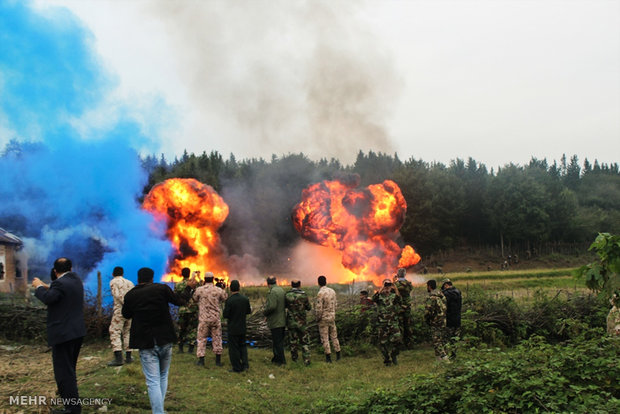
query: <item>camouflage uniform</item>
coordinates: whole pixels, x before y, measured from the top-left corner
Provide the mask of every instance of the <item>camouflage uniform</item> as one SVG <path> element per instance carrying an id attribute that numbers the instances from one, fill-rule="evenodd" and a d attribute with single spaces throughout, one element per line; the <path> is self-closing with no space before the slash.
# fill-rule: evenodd
<path id="1" fill-rule="evenodd" d="M 111 345 L 114 351 L 129 350 L 130 329 L 131 325 L 131 319 L 125 319 L 122 315 L 122 309 L 125 294 L 134 287 L 134 284 L 121 276 L 114 276 L 110 282 L 110 290 L 113 297 L 113 314 L 109 330 Z"/>
<path id="2" fill-rule="evenodd" d="M 394 285 L 399 292 L 401 302 L 400 309 L 398 309 L 398 321 L 400 326 L 402 337 L 402 341 L 405 348 L 411 347 L 412 335 L 411 329 L 413 325 L 411 310 L 411 293 L 413 286 L 410 281 L 404 278 L 399 278 L 395 281 Z"/>
<path id="3" fill-rule="evenodd" d="M 198 322 L 197 351 L 197 358 L 205 356 L 207 337 L 211 335 L 212 341 L 212 346 L 214 354 L 221 355 L 223 350 L 222 343 L 221 309 L 221 305 L 227 298 L 227 294 L 223 289 L 211 284 L 207 284 L 196 289 L 193 298 L 198 303 L 199 311 Z"/>
<path id="4" fill-rule="evenodd" d="M 337 331 L 335 322 L 337 301 L 335 291 L 327 286 L 321 286 L 318 292 L 316 300 L 315 313 L 322 345 L 326 354 L 331 354 L 330 339 L 333 345 L 334 351 L 339 352 L 341 350 L 337 335 Z"/>
<path id="5" fill-rule="evenodd" d="M 186 343 L 193 347 L 196 340 L 197 318 L 197 313 L 198 309 L 197 305 L 193 299 L 189 299 L 187 306 L 180 306 L 178 309 L 179 339 L 179 347 Z M 188 280 L 184 279 L 183 281 L 179 282 L 175 285 L 175 293 L 180 294 L 185 290 Z"/>
<path id="6" fill-rule="evenodd" d="M 425 311 L 424 315 L 426 323 L 430 326 L 431 334 L 436 357 L 439 358 L 446 359 L 447 355 L 445 349 L 445 337 L 444 333 L 446 324 L 446 312 L 447 308 L 445 296 L 438 290 L 436 289 L 430 292 L 425 304 Z"/>
<path id="7" fill-rule="evenodd" d="M 383 356 L 385 365 L 390 363 L 390 356 L 396 362 L 395 356 L 399 354 L 398 349 L 401 342 L 401 333 L 399 325 L 399 314 L 402 309 L 402 303 L 401 298 L 393 289 L 382 289 L 381 291 L 374 294 L 372 299 L 376 306 L 376 311 L 377 315 L 376 324 L 377 342 Z"/>
<path id="8" fill-rule="evenodd" d="M 612 307 L 607 317 L 607 331 L 610 336 L 615 336 L 620 337 L 620 297 L 615 293 L 610 301 L 613 306 Z"/>
<path id="9" fill-rule="evenodd" d="M 291 354 L 293 361 L 297 361 L 300 344 L 302 351 L 302 356 L 305 364 L 310 364 L 310 350 L 309 346 L 310 340 L 309 333 L 306 328 L 307 322 L 306 312 L 312 309 L 306 293 L 299 288 L 293 288 L 285 294 L 285 306 L 287 310 L 286 323 L 289 335 Z"/>

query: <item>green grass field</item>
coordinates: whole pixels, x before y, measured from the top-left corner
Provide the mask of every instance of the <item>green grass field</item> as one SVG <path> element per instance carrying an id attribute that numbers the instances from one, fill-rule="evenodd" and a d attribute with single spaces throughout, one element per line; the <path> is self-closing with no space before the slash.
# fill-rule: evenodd
<path id="1" fill-rule="evenodd" d="M 289 361 L 285 367 L 277 367 L 270 364 L 271 353 L 269 349 L 249 349 L 250 370 L 240 374 L 228 372 L 230 365 L 226 348 L 223 355 L 224 367 L 215 367 L 213 355 L 208 350 L 205 367 L 195 366 L 195 355 L 173 353 L 166 406 L 167 413 L 214 413 L 229 412 L 252 413 L 284 413 L 315 412 L 314 407 L 319 402 L 336 398 L 354 401 L 381 387 L 395 389 L 406 386 L 403 378 L 413 373 L 426 373 L 444 369 L 443 365 L 435 362 L 432 349 L 425 345 L 401 353 L 399 366 L 385 367 L 378 351 L 373 347 L 360 348 L 355 355 L 348 346 L 343 348 L 343 359 L 328 365 L 316 349 L 313 353 L 311 366 L 306 367 L 300 362 Z M 106 343 L 100 342 L 83 346 L 78 367 L 80 396 L 84 398 L 109 398 L 113 400 L 105 410 L 112 413 L 144 413 L 151 412 L 144 378 L 139 361 L 120 367 L 107 367 L 106 363 L 112 358 Z M 24 345 L 17 351 L 6 351 L 15 344 L 0 343 L 0 354 L 3 360 L 0 387 L 0 412 L 47 412 L 45 408 L 36 406 L 18 407 L 8 405 L 8 397 L 14 395 L 45 395 L 52 398 L 55 387 L 51 370 L 51 355 L 40 346 Z M 96 412 L 100 407 L 91 408 L 87 412 Z"/>
<path id="2" fill-rule="evenodd" d="M 166 401 L 166 408 L 168 413 L 209 413 L 232 412 L 255 413 L 279 413 L 320 412 L 320 404 L 335 399 L 352 402 L 365 398 L 378 389 L 404 389 L 411 374 L 437 372 L 445 369 L 445 365 L 436 362 L 430 344 L 420 344 L 400 354 L 400 365 L 393 367 L 384 367 L 378 349 L 365 342 L 352 344 L 344 342 L 342 361 L 327 364 L 318 344 L 312 351 L 312 364 L 306 368 L 302 363 L 290 361 L 285 367 L 276 367 L 270 363 L 271 349 L 249 348 L 250 370 L 241 374 L 227 372 L 230 366 L 226 347 L 223 356 L 224 367 L 216 367 L 212 353 L 207 349 L 206 367 L 195 366 L 196 355 L 174 353 L 169 379 L 169 391 Z M 117 368 L 106 367 L 107 362 L 113 357 L 106 340 L 84 345 L 78 365 L 80 396 L 91 398 L 109 398 L 113 401 L 106 407 L 91 407 L 83 412 L 149 413 L 149 402 L 144 379 L 139 362 Z M 19 395 L 42 395 L 52 397 L 55 391 L 50 355 L 42 343 L 28 344 L 0 341 L 0 413 L 46 413 L 48 408 L 39 406 L 9 406 L 9 397 Z M 553 296 L 559 291 L 586 291 L 582 282 L 571 277 L 571 269 L 562 269 L 537 269 L 526 271 L 463 273 L 425 275 L 427 279 L 449 277 L 464 295 L 481 288 L 495 295 L 511 296 L 519 300 L 528 300 L 537 290 Z M 343 309 L 357 303 L 357 287 L 348 285 L 332 285 L 339 294 L 339 306 Z M 267 286 L 244 287 L 241 291 L 250 297 L 255 311 L 259 308 L 267 291 Z M 417 283 L 413 293 L 414 304 L 422 304 L 426 294 L 424 283 Z M 314 297 L 318 288 L 308 287 L 309 296 Z"/>

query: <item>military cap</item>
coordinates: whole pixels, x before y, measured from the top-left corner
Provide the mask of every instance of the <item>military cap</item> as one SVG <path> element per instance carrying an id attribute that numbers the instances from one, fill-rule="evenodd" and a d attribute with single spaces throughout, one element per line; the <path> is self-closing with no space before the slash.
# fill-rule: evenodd
<path id="1" fill-rule="evenodd" d="M 447 283 L 450 284 L 452 284 L 451 280 L 448 278 L 444 278 L 441 283 L 442 286 Z"/>

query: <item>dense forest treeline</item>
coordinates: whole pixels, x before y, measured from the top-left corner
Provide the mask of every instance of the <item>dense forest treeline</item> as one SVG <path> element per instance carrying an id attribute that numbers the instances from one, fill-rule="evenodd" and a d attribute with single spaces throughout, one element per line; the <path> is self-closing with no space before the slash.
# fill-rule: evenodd
<path id="1" fill-rule="evenodd" d="M 238 161 L 232 154 L 226 159 L 216 152 L 198 154 L 186 153 L 169 163 L 164 157 L 146 156 L 142 161 L 150 179 L 144 190 L 145 194 L 157 183 L 169 178 L 195 178 L 215 188 L 231 207 L 229 216 L 222 230 L 222 238 L 232 254 L 250 253 L 260 258 L 265 264 L 278 259 L 277 248 L 290 247 L 298 237 L 291 223 L 290 214 L 293 207 L 299 201 L 302 189 L 313 182 L 341 177 L 353 173 L 359 174 L 362 186 L 392 179 L 399 185 L 408 204 L 407 216 L 401 231 L 404 242 L 412 245 L 424 255 L 464 246 L 504 246 L 505 252 L 532 253 L 547 243 L 582 244 L 592 241 L 598 232 L 620 233 L 620 171 L 618 163 L 607 164 L 585 159 L 582 164 L 576 155 L 552 163 L 534 158 L 526 165 L 508 164 L 494 171 L 471 158 L 453 160 L 447 165 L 437 162 L 430 163 L 412 158 L 402 162 L 397 155 L 360 151 L 353 165 L 343 165 L 337 159 L 313 161 L 301 153 L 282 156 L 272 156 L 271 160 L 255 158 Z"/>

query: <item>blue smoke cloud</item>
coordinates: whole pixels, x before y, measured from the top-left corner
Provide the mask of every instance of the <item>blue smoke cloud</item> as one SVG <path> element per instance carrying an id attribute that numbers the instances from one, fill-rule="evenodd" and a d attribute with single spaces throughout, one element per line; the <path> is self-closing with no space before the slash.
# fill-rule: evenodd
<path id="1" fill-rule="evenodd" d="M 30 275 L 46 278 L 54 259 L 65 255 L 74 261 L 74 269 L 86 277 L 86 286 L 92 293 L 96 288 L 96 271 L 101 270 L 105 287 L 115 266 L 123 266 L 127 277 L 135 282 L 137 270 L 144 265 L 153 268 L 157 274 L 163 274 L 172 245 L 164 238 L 164 230 L 140 206 L 138 198 L 148 179 L 134 146 L 147 147 L 153 143 L 153 136 L 146 136 L 137 121 L 121 115 L 106 126 L 77 129 L 74 121 L 89 111 L 97 110 L 115 85 L 113 76 L 102 70 L 91 47 L 92 36 L 66 9 L 51 9 L 42 14 L 33 10 L 28 3 L 0 1 L 0 143 L 7 145 L 0 159 L 0 226 L 22 238 L 29 257 Z"/>

